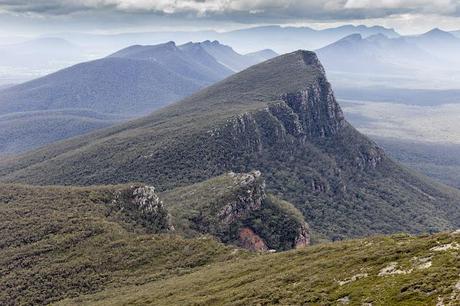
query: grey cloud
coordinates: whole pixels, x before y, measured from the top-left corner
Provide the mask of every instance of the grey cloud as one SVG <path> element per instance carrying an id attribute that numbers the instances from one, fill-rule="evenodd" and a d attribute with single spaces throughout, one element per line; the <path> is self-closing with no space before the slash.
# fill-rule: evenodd
<path id="1" fill-rule="evenodd" d="M 296 19 L 325 20 L 360 19 L 385 17 L 400 14 L 430 14 L 452 16 L 457 16 L 460 12 L 460 0 L 326 0 L 190 0 L 0 0 L 0 10 L 6 12 L 45 15 L 62 15 L 88 11 L 111 11 L 115 13 L 165 15 L 191 15 L 203 18 L 234 19 L 239 21 L 247 19 L 252 20 L 267 18 L 285 20 Z"/>

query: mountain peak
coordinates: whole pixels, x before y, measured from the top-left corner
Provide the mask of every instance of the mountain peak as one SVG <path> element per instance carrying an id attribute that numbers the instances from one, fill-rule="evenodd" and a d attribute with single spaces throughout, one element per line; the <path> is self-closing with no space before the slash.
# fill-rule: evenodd
<path id="1" fill-rule="evenodd" d="M 443 38 L 443 39 L 447 38 L 448 39 L 456 37 L 452 34 L 448 32 L 442 30 L 438 28 L 435 28 L 421 35 L 421 37 L 438 38 Z"/>

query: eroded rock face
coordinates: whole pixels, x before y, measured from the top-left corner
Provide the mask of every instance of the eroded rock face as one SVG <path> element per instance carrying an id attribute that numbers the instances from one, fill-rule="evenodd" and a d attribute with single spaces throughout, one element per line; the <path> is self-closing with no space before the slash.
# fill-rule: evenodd
<path id="1" fill-rule="evenodd" d="M 246 249 L 258 251 L 266 251 L 269 249 L 276 249 L 281 250 L 304 247 L 310 244 L 310 238 L 308 225 L 304 222 L 300 222 L 284 205 L 292 205 L 288 203 L 282 204 L 273 197 L 269 196 L 265 193 L 265 183 L 259 171 L 253 171 L 249 173 L 228 173 L 233 181 L 232 191 L 229 196 L 218 201 L 225 204 L 218 213 L 222 228 L 231 232 L 236 226 L 237 230 L 237 243 Z"/>
<path id="2" fill-rule="evenodd" d="M 218 214 L 224 223 L 228 225 L 236 221 L 237 220 L 247 216 L 253 211 L 260 209 L 263 201 L 266 197 L 265 188 L 265 183 L 261 178 L 261 173 L 258 171 L 253 171 L 249 173 L 239 173 L 241 174 L 230 173 L 234 180 L 234 184 L 240 187 L 238 194 L 224 206 Z"/>
<path id="3" fill-rule="evenodd" d="M 337 134 L 345 122 L 343 113 L 335 99 L 330 85 L 325 79 L 321 77 L 311 84 L 308 89 L 299 91 L 294 93 L 287 93 L 281 96 L 281 99 L 298 115 L 299 123 L 305 134 L 311 137 L 328 137 Z"/>
<path id="4" fill-rule="evenodd" d="M 294 248 L 299 249 L 299 248 L 303 248 L 309 245 L 310 245 L 310 237 L 308 225 L 305 223 L 299 228 L 298 233 L 298 235 L 295 240 L 294 244 Z"/>
<path id="5" fill-rule="evenodd" d="M 253 230 L 247 227 L 245 227 L 240 229 L 239 234 L 239 242 L 241 246 L 242 247 L 249 250 L 256 251 L 262 251 L 260 252 L 268 251 L 268 248 L 266 244 L 263 239 L 256 234 L 255 234 Z"/>
<path id="6" fill-rule="evenodd" d="M 133 185 L 126 189 L 116 192 L 112 201 L 112 205 L 135 221 L 143 225 L 154 232 L 165 232 L 174 231 L 174 228 L 171 222 L 171 218 L 167 210 L 164 206 L 163 203 L 155 192 L 155 188 L 151 186 Z"/>

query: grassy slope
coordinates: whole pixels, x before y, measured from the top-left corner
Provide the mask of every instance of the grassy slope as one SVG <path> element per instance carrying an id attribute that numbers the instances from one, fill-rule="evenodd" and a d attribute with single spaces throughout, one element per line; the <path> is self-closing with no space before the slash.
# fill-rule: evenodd
<path id="1" fill-rule="evenodd" d="M 193 271 L 196 267 L 231 258 L 230 249 L 209 238 L 187 240 L 174 235 L 153 235 L 119 212 L 111 210 L 110 205 L 115 190 L 123 189 L 123 186 L 80 188 L 54 187 L 30 187 L 19 185 L 0 185 L 0 305 L 25 304 L 44 304 L 67 297 L 72 297 L 129 284 L 140 284 Z"/>
<path id="2" fill-rule="evenodd" d="M 154 282 L 137 287 L 128 287 L 117 290 L 110 290 L 94 295 L 80 298 L 62 303 L 72 305 L 77 303 L 93 305 L 204 305 L 269 305 L 273 304 L 290 305 L 306 304 L 311 305 L 341 305 L 340 299 L 349 299 L 349 305 L 435 305 L 441 298 L 448 305 L 457 305 L 460 301 L 460 234 L 444 233 L 431 236 L 414 237 L 402 235 L 388 237 L 378 237 L 317 245 L 306 249 L 266 255 L 256 255 L 227 264 L 213 264 L 190 274 Z M 389 274 L 394 263 L 393 274 L 379 275 L 386 267 Z M 442 247 L 451 245 L 452 249 L 442 250 Z M 432 249 L 439 246 L 441 250 Z"/>

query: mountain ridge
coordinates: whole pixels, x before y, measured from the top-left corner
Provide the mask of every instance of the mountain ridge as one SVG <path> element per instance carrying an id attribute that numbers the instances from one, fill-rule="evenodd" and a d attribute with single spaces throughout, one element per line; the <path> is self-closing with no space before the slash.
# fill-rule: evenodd
<path id="1" fill-rule="evenodd" d="M 179 46 L 171 41 L 160 45 L 134 45 L 120 50 L 103 58 L 78 64 L 37 79 L 0 90 L 0 119 L 8 114 L 29 112 L 31 116 L 27 121 L 23 115 L 21 121 L 16 122 L 3 120 L 3 125 L 9 124 L 16 129 L 10 128 L 6 131 L 0 131 L 0 154 L 18 153 L 73 136 L 83 134 L 92 130 L 113 125 L 116 121 L 94 122 L 92 116 L 68 123 L 62 116 L 52 118 L 53 123 L 33 116 L 33 112 L 48 112 L 47 117 L 69 110 L 79 111 L 83 114 L 89 111 L 97 112 L 108 116 L 139 117 L 191 94 L 202 88 L 233 74 L 234 70 L 227 68 L 228 63 L 220 63 L 218 58 L 210 54 L 203 42 Z M 255 63 L 260 62 L 271 56 L 267 51 L 246 56 L 241 55 L 215 41 L 212 49 L 219 50 L 230 50 L 231 61 L 239 70 Z M 56 130 L 56 121 L 63 125 L 62 131 Z M 52 131 L 53 136 L 49 137 L 40 131 Z M 29 138 L 36 139 L 28 143 Z M 25 133 L 24 128 L 30 132 Z"/>
<path id="2" fill-rule="evenodd" d="M 458 227 L 460 223 L 458 211 L 459 192 L 433 184 L 429 180 L 414 174 L 390 160 L 377 145 L 359 133 L 345 120 L 320 62 L 314 52 L 296 51 L 251 67 L 174 104 L 160 110 L 147 117 L 36 151 L 15 159 L 4 160 L 0 164 L 0 181 L 39 184 L 68 184 L 86 185 L 140 181 L 154 185 L 161 191 L 192 184 L 229 171 L 244 172 L 259 169 L 266 179 L 268 192 L 293 204 L 300 210 L 312 229 L 314 242 L 323 239 L 339 239 L 380 233 L 437 231 Z M 66 172 L 59 171 L 65 167 Z"/>

